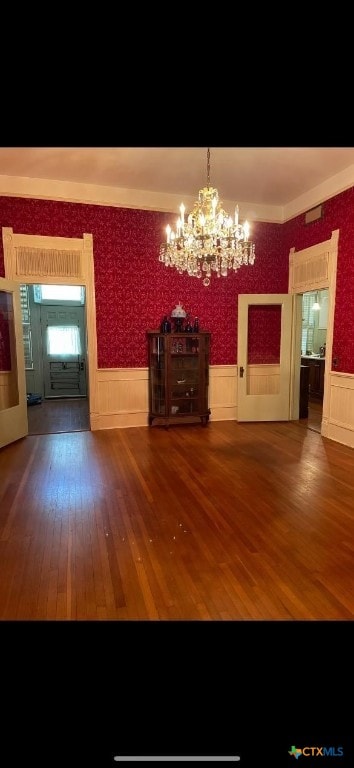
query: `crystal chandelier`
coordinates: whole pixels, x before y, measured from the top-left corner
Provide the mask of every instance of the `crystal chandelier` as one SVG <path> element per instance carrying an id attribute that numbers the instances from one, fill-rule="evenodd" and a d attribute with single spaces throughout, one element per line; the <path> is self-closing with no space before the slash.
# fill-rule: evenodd
<path id="1" fill-rule="evenodd" d="M 185 207 L 182 202 L 179 217 L 175 233 L 168 224 L 166 228 L 167 240 L 160 246 L 159 261 L 168 266 L 175 267 L 181 275 L 185 271 L 191 276 L 203 279 L 203 285 L 208 286 L 213 272 L 219 277 L 228 275 L 230 270 L 236 271 L 243 265 L 253 265 L 255 258 L 255 246 L 249 239 L 249 225 L 247 221 L 239 225 L 239 209 L 236 205 L 234 220 L 225 212 L 219 199 L 218 190 L 210 186 L 210 147 L 207 151 L 207 186 L 200 190 L 198 199 L 195 203 L 192 211 L 185 222 Z"/>

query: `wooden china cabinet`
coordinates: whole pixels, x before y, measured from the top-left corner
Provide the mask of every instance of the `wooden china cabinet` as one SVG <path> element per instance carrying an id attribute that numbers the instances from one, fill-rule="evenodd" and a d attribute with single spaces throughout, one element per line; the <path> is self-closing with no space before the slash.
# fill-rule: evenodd
<path id="1" fill-rule="evenodd" d="M 183 332 L 162 333 L 157 331 L 148 331 L 149 363 L 149 426 L 156 420 L 166 426 L 172 423 L 194 422 L 200 420 L 204 427 L 209 420 L 210 410 L 208 405 L 210 333 L 206 331 L 197 333 Z"/>

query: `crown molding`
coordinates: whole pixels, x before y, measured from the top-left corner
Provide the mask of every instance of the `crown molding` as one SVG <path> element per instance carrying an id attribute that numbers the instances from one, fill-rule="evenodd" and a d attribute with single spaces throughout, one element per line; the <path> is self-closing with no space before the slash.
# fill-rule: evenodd
<path id="1" fill-rule="evenodd" d="M 354 186 L 354 165 L 351 165 L 341 172 L 328 179 L 294 200 L 288 204 L 284 206 L 283 213 L 283 222 L 287 221 L 313 208 L 329 199 Z"/>
<path id="2" fill-rule="evenodd" d="M 182 201 L 189 211 L 194 205 L 195 197 L 177 195 L 150 191 L 88 184 L 56 180 L 0 175 L 0 195 L 10 197 L 22 197 L 107 206 L 159 211 L 179 215 L 179 207 Z M 354 185 L 354 164 L 284 206 L 258 204 L 247 202 L 223 200 L 223 206 L 232 216 L 236 203 L 238 202 L 241 220 L 258 221 L 281 224 L 295 217 Z"/>
<path id="3" fill-rule="evenodd" d="M 176 217 L 179 217 L 179 207 L 182 201 L 180 195 L 153 192 L 149 191 L 87 184 L 35 178 L 0 175 L 0 195 L 52 200 L 108 206 L 160 211 L 170 213 L 176 212 Z M 239 203 L 240 215 L 242 219 L 276 222 L 282 223 L 282 206 L 267 206 L 250 203 Z M 183 201 L 187 209 L 191 209 L 195 202 L 195 197 L 184 196 Z M 234 211 L 236 202 L 224 200 L 223 205 L 230 214 Z"/>

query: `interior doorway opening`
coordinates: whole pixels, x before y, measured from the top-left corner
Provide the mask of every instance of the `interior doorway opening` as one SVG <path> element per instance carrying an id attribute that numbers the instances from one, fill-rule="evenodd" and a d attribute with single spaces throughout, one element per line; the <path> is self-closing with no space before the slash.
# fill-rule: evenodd
<path id="1" fill-rule="evenodd" d="M 6 280 L 18 284 L 30 284 L 41 283 L 47 285 L 60 284 L 85 286 L 86 295 L 86 318 L 88 361 L 87 376 L 89 400 L 89 430 L 97 428 L 99 406 L 98 395 L 97 334 L 93 246 L 93 235 L 85 232 L 80 238 L 15 233 L 12 227 L 2 227 L 5 272 Z M 19 331 L 22 341 L 21 327 Z M 27 413 L 25 397 L 24 404 Z"/>
<path id="2" fill-rule="evenodd" d="M 90 430 L 87 378 L 87 343 L 85 287 L 76 285 L 36 284 L 20 284 L 23 328 L 29 435 Z"/>
<path id="3" fill-rule="evenodd" d="M 324 437 L 328 436 L 330 416 L 332 356 L 337 264 L 339 230 L 333 230 L 331 238 L 299 251 L 291 248 L 289 254 L 289 293 L 296 294 L 296 309 L 293 320 L 292 363 L 292 390 L 290 394 L 292 403 L 292 414 L 294 419 L 299 419 L 299 408 L 301 401 L 301 392 L 300 383 L 302 340 L 302 300 L 305 293 L 313 291 L 318 293 L 324 289 L 328 290 L 326 333 L 325 366 L 323 373 L 323 399 L 321 429 L 320 433 Z"/>
<path id="4" fill-rule="evenodd" d="M 306 419 L 306 424 L 309 429 L 320 433 L 322 420 L 326 358 L 327 327 L 328 315 L 328 301 L 329 295 L 328 288 L 304 292 L 302 296 L 302 314 L 301 347 L 300 402 L 305 393 L 302 392 L 302 377 L 307 388 L 305 409 L 300 409 L 299 419 Z"/>

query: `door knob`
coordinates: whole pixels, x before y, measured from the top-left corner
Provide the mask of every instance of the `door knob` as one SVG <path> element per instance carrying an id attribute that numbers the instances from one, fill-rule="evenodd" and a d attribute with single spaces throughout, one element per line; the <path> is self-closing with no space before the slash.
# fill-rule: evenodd
<path id="1" fill-rule="evenodd" d="M 243 378 L 244 372 L 244 367 L 242 366 L 241 365 L 239 370 L 240 372 L 240 378 Z"/>

